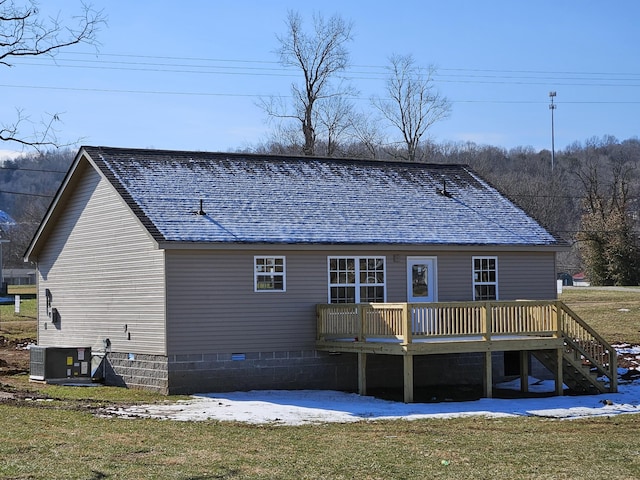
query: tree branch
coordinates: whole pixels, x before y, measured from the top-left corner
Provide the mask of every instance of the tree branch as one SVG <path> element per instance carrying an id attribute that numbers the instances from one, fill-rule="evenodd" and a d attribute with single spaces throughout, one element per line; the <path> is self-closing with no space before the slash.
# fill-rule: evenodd
<path id="1" fill-rule="evenodd" d="M 103 12 L 94 10 L 90 5 L 82 3 L 81 14 L 71 18 L 76 22 L 74 27 L 67 26 L 58 16 L 43 18 L 35 1 L 31 0 L 24 6 L 18 6 L 11 0 L 0 0 L 0 64 L 9 67 L 13 66 L 12 59 L 42 56 L 53 57 L 60 50 L 81 43 L 97 46 L 97 32 L 107 22 Z M 31 136 L 23 136 L 18 129 L 22 123 L 31 123 L 28 117 L 23 116 L 22 111 L 18 110 L 17 120 L 10 124 L 3 124 L 0 129 L 0 141 L 17 143 L 23 146 L 30 146 L 38 149 L 42 147 L 59 147 L 69 145 L 58 142 L 53 123 L 60 120 L 59 114 L 48 114 L 49 120 L 42 122 L 44 129 L 40 132 L 35 131 Z"/>
<path id="2" fill-rule="evenodd" d="M 74 18 L 78 24 L 74 29 L 64 25 L 59 16 L 42 19 L 35 3 L 31 1 L 29 6 L 19 7 L 12 2 L 1 0 L 0 5 L 0 64 L 11 66 L 11 59 L 21 57 L 30 57 L 44 55 L 53 55 L 59 50 L 77 44 L 82 43 L 97 45 L 96 35 L 102 25 L 106 23 L 106 19 L 102 11 L 96 11 L 89 5 L 82 3 L 82 13 Z"/>

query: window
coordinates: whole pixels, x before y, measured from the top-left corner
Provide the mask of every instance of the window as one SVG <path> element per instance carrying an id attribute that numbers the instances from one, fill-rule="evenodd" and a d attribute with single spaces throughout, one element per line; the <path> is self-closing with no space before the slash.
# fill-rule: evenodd
<path id="1" fill-rule="evenodd" d="M 474 300 L 498 300 L 497 281 L 497 257 L 473 257 L 473 274 Z"/>
<path id="2" fill-rule="evenodd" d="M 285 257 L 281 256 L 266 257 L 258 256 L 254 256 L 254 288 L 256 292 L 277 291 L 286 291 Z"/>
<path id="3" fill-rule="evenodd" d="M 328 257 L 329 281 L 329 303 L 338 303 L 384 302 L 386 297 L 385 278 L 385 257 Z"/>

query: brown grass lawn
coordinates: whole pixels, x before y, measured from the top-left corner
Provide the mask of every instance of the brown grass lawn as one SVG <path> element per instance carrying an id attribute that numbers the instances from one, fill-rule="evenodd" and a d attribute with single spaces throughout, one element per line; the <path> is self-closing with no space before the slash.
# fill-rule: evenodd
<path id="1" fill-rule="evenodd" d="M 618 290 L 611 288 L 591 288 L 575 287 L 564 290 L 558 298 L 565 303 L 599 333 L 610 343 L 618 343 L 625 342 L 633 344 L 640 344 L 640 288 L 627 288 Z"/>
<path id="2" fill-rule="evenodd" d="M 181 422 L 146 419 L 109 418 L 96 415 L 102 406 L 168 401 L 166 397 L 149 393 L 110 387 L 84 388 L 63 387 L 28 383 L 25 375 L 0 378 L 0 395 L 19 394 L 12 399 L 0 401 L 0 479 L 391 479 L 625 479 L 640 478 L 640 414 L 568 421 L 530 417 L 491 419 L 481 417 L 408 421 L 384 421 L 304 426 L 249 425 L 224 422 Z M 640 290 L 619 292 L 581 289 L 571 289 L 564 292 L 560 298 L 611 342 L 640 343 Z M 17 336 L 29 333 L 18 323 L 31 322 L 32 333 L 35 325 L 34 311 L 24 310 L 25 317 L 13 317 L 4 307 L 0 307 L 0 329 L 9 328 Z"/>

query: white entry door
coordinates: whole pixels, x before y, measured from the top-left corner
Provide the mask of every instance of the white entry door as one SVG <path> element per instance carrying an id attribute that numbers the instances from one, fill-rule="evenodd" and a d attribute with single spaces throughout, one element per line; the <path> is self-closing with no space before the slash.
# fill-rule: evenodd
<path id="1" fill-rule="evenodd" d="M 432 302 L 437 301 L 436 268 L 436 257 L 407 257 L 407 282 L 408 302 Z"/>

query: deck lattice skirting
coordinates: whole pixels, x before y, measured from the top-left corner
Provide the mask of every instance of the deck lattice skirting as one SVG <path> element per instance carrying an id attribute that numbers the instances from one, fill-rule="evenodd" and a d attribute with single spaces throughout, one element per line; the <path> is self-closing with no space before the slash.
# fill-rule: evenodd
<path id="1" fill-rule="evenodd" d="M 360 394 L 366 394 L 366 356 L 371 353 L 404 356 L 404 402 L 413 402 L 413 355 L 480 352 L 485 354 L 484 382 L 486 398 L 492 396 L 491 352 L 510 351 L 532 352 L 538 358 L 543 357 L 548 368 L 555 372 L 556 394 L 562 395 L 565 382 L 584 392 L 617 392 L 617 366 L 615 350 L 577 315 L 560 301 L 493 301 L 487 302 L 411 303 L 322 304 L 317 306 L 317 349 L 334 352 L 354 352 L 358 354 L 358 381 Z M 522 369 L 522 384 L 525 391 L 528 368 L 525 364 Z"/>

